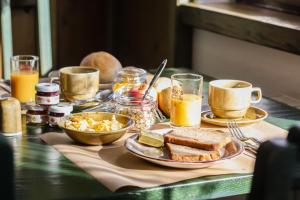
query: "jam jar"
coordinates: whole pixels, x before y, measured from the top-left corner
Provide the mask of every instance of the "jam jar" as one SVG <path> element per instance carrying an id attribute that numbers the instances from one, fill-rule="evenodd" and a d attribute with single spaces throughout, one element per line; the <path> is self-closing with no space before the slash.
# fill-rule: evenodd
<path id="1" fill-rule="evenodd" d="M 132 66 L 128 66 L 130 67 L 126 67 L 119 71 L 114 81 L 113 87 L 113 91 L 115 91 L 125 86 L 132 88 L 135 87 L 140 87 L 138 86 L 145 85 L 146 87 L 147 81 L 147 72 L 143 69 L 134 67 Z"/>
<path id="2" fill-rule="evenodd" d="M 37 92 L 36 95 L 36 103 L 40 105 L 47 106 L 55 105 L 59 103 L 59 85 L 54 83 L 37 83 L 35 87 Z"/>
<path id="3" fill-rule="evenodd" d="M 49 112 L 49 125 L 53 127 L 57 126 L 59 121 L 65 116 L 70 115 L 73 110 L 73 106 L 71 104 L 67 103 L 61 103 L 57 105 L 55 105 L 50 107 Z"/>
<path id="4" fill-rule="evenodd" d="M 115 111 L 116 113 L 125 115 L 130 117 L 135 122 L 134 126 L 132 130 L 137 131 L 148 129 L 155 123 L 156 119 L 156 112 L 155 112 L 157 104 L 156 103 L 151 96 L 147 96 L 144 100 L 142 97 L 140 97 L 123 96 L 117 99 L 116 100 L 116 104 Z"/>
<path id="5" fill-rule="evenodd" d="M 41 106 L 36 104 L 27 104 L 26 122 L 27 124 L 36 125 L 44 125 L 48 123 L 48 112 L 47 108 Z"/>

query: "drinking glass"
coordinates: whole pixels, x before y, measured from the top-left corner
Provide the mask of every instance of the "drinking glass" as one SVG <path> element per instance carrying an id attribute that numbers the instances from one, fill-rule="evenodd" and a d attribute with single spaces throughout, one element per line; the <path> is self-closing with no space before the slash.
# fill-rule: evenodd
<path id="1" fill-rule="evenodd" d="M 35 101 L 35 86 L 38 82 L 39 78 L 39 59 L 37 56 L 29 55 L 16 55 L 18 56 L 13 56 L 11 59 L 11 88 L 12 96 L 16 98 L 23 104 Z"/>
<path id="2" fill-rule="evenodd" d="M 189 73 L 182 73 L 178 74 L 171 75 L 172 86 L 171 101 L 171 106 L 170 119 L 171 125 L 178 127 L 199 127 L 201 122 L 201 114 L 202 98 L 203 78 L 201 75 Z"/>

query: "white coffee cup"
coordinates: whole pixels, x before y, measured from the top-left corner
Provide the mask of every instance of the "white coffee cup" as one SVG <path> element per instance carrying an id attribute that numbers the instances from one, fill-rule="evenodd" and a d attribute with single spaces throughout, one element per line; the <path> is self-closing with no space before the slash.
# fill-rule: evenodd
<path id="1" fill-rule="evenodd" d="M 248 82 L 239 80 L 228 80 L 222 79 L 224 80 L 216 80 L 209 82 L 209 104 L 214 115 L 218 116 L 216 117 L 231 119 L 244 117 L 246 113 L 248 108 L 250 107 L 251 103 L 258 103 L 262 98 L 262 94 L 261 89 L 256 87 L 252 87 L 252 84 Z"/>

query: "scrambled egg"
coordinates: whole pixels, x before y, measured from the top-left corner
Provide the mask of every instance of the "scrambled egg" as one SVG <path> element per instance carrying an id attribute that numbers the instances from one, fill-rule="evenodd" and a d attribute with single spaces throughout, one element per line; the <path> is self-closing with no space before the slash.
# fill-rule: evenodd
<path id="1" fill-rule="evenodd" d="M 104 120 L 96 121 L 93 117 L 86 115 L 74 115 L 69 118 L 69 119 L 65 121 L 65 128 L 66 128 L 79 131 L 100 132 L 109 131 L 113 131 L 118 130 L 124 127 L 124 124 L 123 124 L 116 120 L 115 116 L 112 117 L 112 120 Z"/>

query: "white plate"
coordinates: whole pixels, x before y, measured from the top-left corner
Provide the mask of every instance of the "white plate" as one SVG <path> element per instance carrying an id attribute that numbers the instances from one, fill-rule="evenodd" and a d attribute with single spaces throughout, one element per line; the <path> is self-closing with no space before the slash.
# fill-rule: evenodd
<path id="1" fill-rule="evenodd" d="M 237 140 L 232 140 L 234 141 L 237 148 L 237 150 L 234 154 L 227 156 L 223 156 L 221 159 L 212 161 L 207 161 L 189 162 L 185 162 L 175 161 L 170 159 L 167 152 L 165 148 L 163 148 L 163 156 L 155 157 L 156 156 L 147 155 L 143 153 L 137 149 L 128 142 L 131 138 L 137 142 L 138 134 L 136 134 L 126 139 L 125 144 L 124 144 L 126 149 L 132 154 L 138 157 L 153 163 L 164 166 L 176 168 L 192 169 L 201 168 L 206 168 L 214 164 L 223 162 L 234 158 L 241 154 L 244 150 L 244 146 L 241 142 Z"/>

